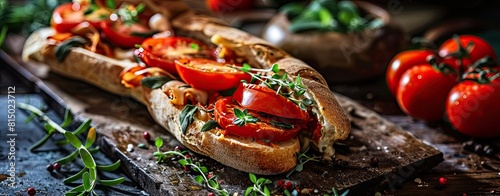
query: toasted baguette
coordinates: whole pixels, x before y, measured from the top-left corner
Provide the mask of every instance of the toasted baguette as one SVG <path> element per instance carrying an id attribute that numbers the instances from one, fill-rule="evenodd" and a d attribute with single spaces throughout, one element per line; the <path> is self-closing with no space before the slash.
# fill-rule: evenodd
<path id="1" fill-rule="evenodd" d="M 296 155 L 300 150 L 301 146 L 298 136 L 286 142 L 277 142 L 270 144 L 266 144 L 247 138 L 221 134 L 221 130 L 217 128 L 204 132 L 200 131 L 205 122 L 196 118 L 184 134 L 180 130 L 179 116 L 182 110 L 182 106 L 174 106 L 161 88 L 152 90 L 145 88 L 128 89 L 121 84 L 119 75 L 125 68 L 135 64 L 127 60 L 120 61 L 91 52 L 82 48 L 74 48 L 63 62 L 57 62 L 53 50 L 54 46 L 47 42 L 47 37 L 51 35 L 50 30 L 40 30 L 29 37 L 24 48 L 23 57 L 24 61 L 36 61 L 49 65 L 53 71 L 62 75 L 84 81 L 97 86 L 111 93 L 131 96 L 148 106 L 148 110 L 156 122 L 173 134 L 180 142 L 194 152 L 208 156 L 221 163 L 234 168 L 251 173 L 268 175 L 284 173 L 294 168 L 297 164 Z M 301 61 L 294 58 L 263 40 L 236 29 L 222 25 L 219 21 L 209 17 L 201 16 L 189 12 L 171 20 L 176 34 L 193 37 L 209 42 L 223 45 L 234 50 L 238 55 L 246 58 L 251 64 L 266 68 L 276 63 L 293 78 L 300 74 L 303 82 L 308 88 L 307 95 L 314 100 L 316 117 L 323 126 L 321 139 L 312 143 L 328 159 L 332 157 L 334 151 L 332 147 L 335 141 L 346 138 L 350 130 L 350 123 L 322 76 L 313 69 Z"/>

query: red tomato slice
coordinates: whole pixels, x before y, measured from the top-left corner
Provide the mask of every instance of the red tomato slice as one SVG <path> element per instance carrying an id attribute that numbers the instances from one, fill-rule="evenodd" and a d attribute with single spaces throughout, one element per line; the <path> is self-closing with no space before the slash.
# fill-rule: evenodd
<path id="1" fill-rule="evenodd" d="M 500 79 L 497 79 L 488 84 L 480 84 L 474 81 L 467 80 L 460 83 L 451 89 L 447 100 L 446 111 L 447 116 L 451 124 L 460 132 L 468 136 L 488 139 L 500 136 L 500 130 L 497 121 L 500 116 Z"/>
<path id="2" fill-rule="evenodd" d="M 184 37 L 161 37 L 159 38 L 149 38 L 142 42 L 141 47 L 139 50 L 139 56 L 143 62 L 152 67 L 158 67 L 163 69 L 173 74 L 177 74 L 177 69 L 174 61 L 179 59 L 200 58 L 210 58 L 212 54 L 207 45 L 204 44 L 199 41 L 192 39 Z"/>
<path id="3" fill-rule="evenodd" d="M 309 116 L 307 111 L 301 109 L 298 105 L 294 103 L 290 100 L 280 95 L 277 95 L 276 91 L 266 87 L 253 84 L 241 83 L 233 94 L 233 98 L 243 107 L 252 110 L 262 112 L 273 115 L 286 118 L 298 119 L 307 120 Z"/>
<path id="4" fill-rule="evenodd" d="M 120 22 L 116 21 L 102 21 L 100 26 L 107 40 L 108 40 L 113 44 L 119 47 L 126 48 L 133 48 L 136 44 L 140 44 L 147 38 L 140 36 L 134 36 L 133 33 L 150 33 L 151 31 L 150 29 L 142 25 L 137 23 L 129 24 L 124 24 Z"/>
<path id="5" fill-rule="evenodd" d="M 435 53 L 431 50 L 407 50 L 409 51 L 404 51 L 396 55 L 392 60 L 389 65 L 387 70 L 386 77 L 387 84 L 391 92 L 395 95 L 397 91 L 401 77 L 405 71 L 409 69 L 414 66 L 418 65 L 427 64 L 428 62 L 428 58 L 433 56 L 436 57 Z"/>
<path id="6" fill-rule="evenodd" d="M 84 12 L 87 6 L 76 3 L 65 3 L 55 8 L 53 14 L 52 12 L 51 26 L 58 32 L 62 33 L 66 32 L 70 32 L 72 28 L 73 28 L 85 20 Z"/>
<path id="7" fill-rule="evenodd" d="M 96 28 L 100 28 L 99 22 L 107 19 L 107 17 L 113 12 L 106 8 L 98 8 L 90 13 L 85 15 L 85 12 L 91 7 L 87 4 L 71 3 L 66 3 L 56 7 L 52 15 L 51 21 L 51 25 L 56 31 L 60 33 L 71 32 L 71 29 L 83 22 L 86 21 Z"/>
<path id="8" fill-rule="evenodd" d="M 251 77 L 249 74 L 243 72 L 227 66 L 226 64 L 220 63 L 214 60 L 204 59 L 181 59 L 176 61 L 175 61 L 177 70 L 179 75 L 186 83 L 195 88 L 205 90 L 224 90 L 232 88 L 237 87 L 239 83 L 243 80 L 250 81 Z"/>
<path id="9" fill-rule="evenodd" d="M 243 137 L 254 138 L 258 140 L 279 141 L 286 141 L 296 136 L 304 124 L 304 121 L 287 119 L 264 114 L 261 115 L 256 112 L 249 111 L 249 114 L 260 119 L 260 121 L 253 123 L 247 123 L 241 126 L 232 123 L 237 119 L 234 113 L 234 109 L 245 110 L 240 106 L 231 97 L 227 97 L 218 100 L 215 105 L 214 115 L 217 122 L 225 131 L 231 134 Z M 270 121 L 274 121 L 293 125 L 293 128 L 287 129 L 279 128 L 272 125 Z"/>
<path id="10" fill-rule="evenodd" d="M 446 98 L 449 92 L 456 83 L 457 75 L 453 74 L 446 75 L 436 70 L 431 66 L 427 64 L 428 65 L 423 65 L 415 66 L 409 69 L 402 75 L 397 94 L 397 101 L 403 111 L 412 117 L 426 121 L 432 121 L 441 120 L 443 117 L 445 109 Z"/>

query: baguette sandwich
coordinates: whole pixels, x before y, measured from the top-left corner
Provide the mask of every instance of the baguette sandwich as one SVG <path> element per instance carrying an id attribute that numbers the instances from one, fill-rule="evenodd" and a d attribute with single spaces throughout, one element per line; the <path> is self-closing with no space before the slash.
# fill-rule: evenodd
<path id="1" fill-rule="evenodd" d="M 345 139 L 351 130 L 349 121 L 323 77 L 311 67 L 261 39 L 234 28 L 225 25 L 220 20 L 186 10 L 181 11 L 161 10 L 156 6 L 156 12 L 160 13 L 164 24 L 155 29 L 155 36 L 142 39 L 137 49 L 128 49 L 104 36 L 97 38 L 104 30 L 92 27 L 92 24 L 79 24 L 67 32 L 55 29 L 42 29 L 32 34 L 26 41 L 23 53 L 23 60 L 47 64 L 53 72 L 72 78 L 87 82 L 114 94 L 131 96 L 147 106 L 150 113 L 157 123 L 174 135 L 181 143 L 194 152 L 207 156 L 223 164 L 247 172 L 268 175 L 284 173 L 294 168 L 297 163 L 296 154 L 310 146 L 322 153 L 325 159 L 332 159 L 335 152 L 333 148 L 334 142 Z M 129 55 L 131 50 L 142 62 L 135 62 Z M 145 4 L 152 5 L 154 1 Z"/>

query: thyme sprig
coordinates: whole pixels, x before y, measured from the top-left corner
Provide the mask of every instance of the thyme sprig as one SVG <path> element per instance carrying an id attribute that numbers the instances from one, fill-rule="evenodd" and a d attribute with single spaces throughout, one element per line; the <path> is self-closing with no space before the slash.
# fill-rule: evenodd
<path id="1" fill-rule="evenodd" d="M 145 4 L 141 3 L 134 7 L 131 5 L 124 3 L 119 8 L 115 10 L 115 14 L 117 14 L 121 19 L 124 24 L 131 25 L 138 22 L 139 20 L 139 14 L 145 10 Z M 116 5 L 114 3 L 114 0 L 108 0 L 107 2 L 107 6 L 111 9 L 115 9 Z M 108 4 L 108 2 L 113 2 Z"/>
<path id="2" fill-rule="evenodd" d="M 222 189 L 219 183 L 218 177 L 209 171 L 207 167 L 201 165 L 200 162 L 195 162 L 187 155 L 185 151 L 182 151 L 178 149 L 172 151 L 168 151 L 162 152 L 160 148 L 162 147 L 164 142 L 162 138 L 159 137 L 155 139 L 155 144 L 157 151 L 153 153 L 153 156 L 157 157 L 157 162 L 160 163 L 165 161 L 168 157 L 177 156 L 181 158 L 177 161 L 185 168 L 189 168 L 194 171 L 198 173 L 198 175 L 194 176 L 194 180 L 198 183 L 205 186 L 210 190 L 217 194 L 217 195 L 228 196 L 229 192 L 224 189 Z"/>
<path id="3" fill-rule="evenodd" d="M 306 110 L 307 106 L 311 106 L 314 102 L 312 100 L 306 97 L 303 99 L 298 99 L 306 93 L 307 88 L 302 82 L 300 75 L 295 78 L 295 80 L 291 80 L 287 73 L 280 73 L 280 69 L 278 64 L 274 64 L 270 69 L 262 69 L 252 68 L 249 64 L 245 63 L 242 67 L 235 66 L 231 66 L 231 67 L 239 70 L 251 75 L 252 79 L 249 83 L 254 83 L 258 81 L 263 84 L 272 89 L 275 90 L 277 95 L 281 95 L 287 98 L 299 106 L 302 110 Z M 256 74 L 251 72 L 259 72 Z"/>
<path id="4" fill-rule="evenodd" d="M 242 126 L 248 123 L 255 123 L 259 121 L 260 121 L 260 119 L 253 116 L 249 114 L 247 109 L 244 109 L 243 111 L 236 108 L 234 108 L 234 113 L 237 118 L 233 121 L 233 124 L 235 124 L 239 126 Z"/>
<path id="5" fill-rule="evenodd" d="M 303 170 L 303 167 L 307 162 L 312 161 L 318 162 L 320 159 L 320 157 L 314 156 L 309 156 L 306 154 L 309 149 L 308 147 L 305 151 L 298 154 L 297 158 L 299 162 L 295 167 L 294 169 L 289 171 L 286 175 L 287 179 L 293 172 L 299 172 Z"/>
<path id="6" fill-rule="evenodd" d="M 266 196 L 270 196 L 270 191 L 268 187 L 265 185 L 272 184 L 272 181 L 268 179 L 262 177 L 257 179 L 256 175 L 252 173 L 249 173 L 249 177 L 251 181 L 254 185 L 246 188 L 244 195 L 247 196 L 251 194 L 254 196 L 261 195 Z"/>
<path id="7" fill-rule="evenodd" d="M 65 129 L 73 120 L 73 116 L 68 109 L 65 113 L 64 121 L 60 124 L 55 122 L 47 116 L 46 116 L 44 112 L 34 106 L 19 102 L 18 107 L 27 111 L 30 112 L 30 117 L 28 117 L 27 122 L 28 122 L 36 117 L 41 121 L 45 122 L 44 127 L 47 132 L 47 135 L 33 145 L 29 150 L 33 150 L 39 147 L 49 139 L 51 135 L 57 132 L 64 135 L 67 142 L 60 142 L 61 144 L 70 143 L 76 148 L 72 153 L 56 161 L 56 163 L 63 164 L 71 163 L 79 155 L 85 167 L 76 174 L 67 178 L 63 182 L 66 184 L 77 180 L 82 179 L 83 184 L 77 186 L 64 194 L 67 195 L 86 195 L 90 194 L 97 195 L 94 190 L 95 187 L 98 183 L 105 186 L 113 186 L 122 183 L 125 179 L 122 177 L 111 180 L 103 180 L 98 178 L 97 171 L 115 171 L 120 165 L 120 160 L 112 164 L 103 166 L 97 165 L 91 153 L 96 151 L 97 148 L 91 148 L 95 141 L 96 137 L 96 129 L 90 126 L 90 120 L 86 120 L 85 122 L 72 132 Z M 76 136 L 88 130 L 86 139 L 84 143 Z"/>

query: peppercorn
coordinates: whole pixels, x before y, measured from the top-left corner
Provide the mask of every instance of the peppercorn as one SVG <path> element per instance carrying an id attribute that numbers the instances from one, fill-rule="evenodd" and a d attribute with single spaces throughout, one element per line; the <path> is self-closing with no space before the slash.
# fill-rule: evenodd
<path id="1" fill-rule="evenodd" d="M 284 188 L 285 182 L 284 180 L 278 180 L 277 183 L 277 187 L 280 188 Z"/>
<path id="2" fill-rule="evenodd" d="M 285 183 L 284 188 L 289 190 L 293 188 L 293 184 L 289 181 Z"/>
<path id="3" fill-rule="evenodd" d="M 209 195 L 207 196 L 215 196 L 215 194 L 211 192 L 207 194 Z"/>
<path id="4" fill-rule="evenodd" d="M 144 133 L 143 131 L 143 137 L 144 139 L 149 141 L 151 137 L 149 133 L 150 132 L 145 131 Z"/>
<path id="5" fill-rule="evenodd" d="M 52 164 L 48 164 L 50 165 L 47 165 L 46 169 L 48 170 L 46 171 L 53 172 L 54 170 L 54 166 Z"/>
<path id="6" fill-rule="evenodd" d="M 183 149 L 182 148 L 181 146 L 175 146 L 174 149 L 175 151 L 179 151 Z"/>
<path id="7" fill-rule="evenodd" d="M 33 188 L 31 187 L 27 189 L 27 191 L 28 195 L 32 196 L 36 194 L 36 190 Z"/>
<path id="8" fill-rule="evenodd" d="M 56 163 L 53 164 L 53 166 L 56 171 L 60 171 L 61 169 L 61 165 L 60 164 L 56 162 Z"/>
<path id="9" fill-rule="evenodd" d="M 445 177 L 440 177 L 439 179 L 439 183 L 442 187 L 443 186 L 447 184 L 447 178 Z"/>

